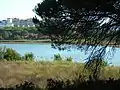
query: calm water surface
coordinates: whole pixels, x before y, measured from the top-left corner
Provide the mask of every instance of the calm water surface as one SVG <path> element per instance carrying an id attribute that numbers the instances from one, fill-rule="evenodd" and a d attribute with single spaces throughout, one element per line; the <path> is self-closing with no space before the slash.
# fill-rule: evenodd
<path id="1" fill-rule="evenodd" d="M 54 54 L 58 54 L 59 53 L 62 57 L 63 55 L 63 58 L 71 56 L 75 61 L 84 62 L 85 62 L 85 60 L 88 55 L 85 55 L 85 53 L 80 51 L 80 50 L 73 49 L 70 51 L 64 50 L 66 51 L 60 51 L 56 49 L 51 48 L 51 44 L 46 43 L 42 43 L 40 44 L 0 44 L 0 48 L 2 46 L 7 46 L 5 47 L 11 48 L 15 50 L 21 54 L 22 55 L 26 54 L 24 53 L 32 52 L 35 56 L 37 60 L 44 60 L 42 59 L 47 60 L 52 60 L 54 55 Z M 119 65 L 120 67 L 120 48 L 117 48 L 116 52 L 113 58 L 108 61 L 108 62 L 113 64 L 114 65 L 118 66 Z"/>

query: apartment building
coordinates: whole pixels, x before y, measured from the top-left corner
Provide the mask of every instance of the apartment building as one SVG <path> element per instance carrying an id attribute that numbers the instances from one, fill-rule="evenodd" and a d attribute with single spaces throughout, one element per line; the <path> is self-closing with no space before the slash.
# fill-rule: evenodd
<path id="1" fill-rule="evenodd" d="M 34 27 L 35 26 L 32 20 L 32 18 L 25 19 L 13 18 L 7 18 L 7 20 L 4 20 L 0 21 L 0 27 L 10 26 L 15 27 Z"/>

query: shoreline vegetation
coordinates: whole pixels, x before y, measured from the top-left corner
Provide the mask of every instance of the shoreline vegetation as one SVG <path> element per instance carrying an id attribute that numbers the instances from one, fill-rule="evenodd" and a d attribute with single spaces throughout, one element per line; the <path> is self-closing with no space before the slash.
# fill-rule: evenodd
<path id="1" fill-rule="evenodd" d="M 19 43 L 17 44 L 22 43 L 20 44 L 28 43 L 32 43 L 30 44 L 35 43 L 50 43 L 52 41 L 49 39 L 43 39 L 39 40 L 0 40 L 0 44 L 5 44 L 3 43 L 8 44 L 10 43 L 13 44 Z"/>
<path id="2" fill-rule="evenodd" d="M 51 43 L 51 40 L 49 39 L 41 39 L 37 40 L 0 40 L 0 44 L 28 44 L 41 43 Z M 118 45 L 110 44 L 109 47 L 111 47 L 120 48 L 120 45 Z M 102 45 L 98 45 L 100 46 L 104 46 L 104 44 L 100 44 Z M 74 45 L 74 41 L 73 43 L 70 43 Z M 92 44 L 91 46 L 93 46 Z"/>
<path id="3" fill-rule="evenodd" d="M 38 32 L 37 28 L 33 27 L 3 27 L 5 28 L 0 28 L 0 43 L 50 43 L 51 41 L 49 38 L 49 36 L 43 35 L 39 30 Z M 65 42 L 66 44 L 70 42 L 72 43 L 70 44 L 76 44 L 76 41 L 73 41 L 69 40 Z M 109 44 L 109 46 L 118 47 L 120 47 L 120 45 L 114 45 L 114 41 L 113 43 Z M 105 41 L 101 43 L 100 46 L 104 46 L 106 42 L 107 43 L 109 42 Z M 84 44 L 82 45 L 84 45 L 85 40 L 83 39 L 79 41 Z M 91 43 L 90 43 L 91 46 L 95 45 Z M 90 42 L 86 43 L 89 44 L 89 43 Z M 77 44 L 79 44 L 78 42 Z"/>
<path id="4" fill-rule="evenodd" d="M 13 44 L 19 43 L 22 44 L 27 43 L 25 44 L 30 43 L 28 44 L 32 43 L 30 44 L 35 43 L 50 43 L 51 41 L 49 38 L 49 36 L 43 35 L 39 30 L 38 32 L 37 28 L 33 27 L 3 27 L 5 28 L 0 28 L 0 45 L 1 43 L 5 44 L 3 43 L 7 44 L 12 43 L 10 44 L 14 43 Z M 120 48 L 120 45 L 114 45 L 114 42 L 108 45 L 111 47 L 111 46 L 113 47 Z M 76 44 L 76 42 L 76 41 L 67 40 L 65 43 L 67 44 L 67 43 L 71 44 L 69 43 L 70 41 L 71 43 L 72 44 Z M 99 46 L 103 46 L 107 44 L 104 43 L 108 43 L 107 41 L 103 41 Z M 85 40 L 83 39 L 82 38 L 81 42 L 84 45 Z M 95 45 L 91 43 L 90 43 L 91 46 Z M 89 45 L 89 41 L 87 44 Z M 78 44 L 80 43 L 77 43 L 77 45 Z"/>

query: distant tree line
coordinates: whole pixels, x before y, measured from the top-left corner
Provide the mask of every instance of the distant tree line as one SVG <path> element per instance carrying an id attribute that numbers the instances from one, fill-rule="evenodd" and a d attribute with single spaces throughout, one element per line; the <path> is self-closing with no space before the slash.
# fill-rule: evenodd
<path id="1" fill-rule="evenodd" d="M 38 31 L 35 27 L 3 27 L 5 28 L 0 28 L 0 40 L 35 40 L 42 39 L 46 39 L 49 37 L 42 34 L 39 32 Z"/>

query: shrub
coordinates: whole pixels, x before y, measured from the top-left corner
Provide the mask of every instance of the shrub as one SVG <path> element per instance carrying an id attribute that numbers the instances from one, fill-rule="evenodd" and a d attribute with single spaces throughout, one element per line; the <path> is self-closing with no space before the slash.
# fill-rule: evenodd
<path id="1" fill-rule="evenodd" d="M 26 60 L 29 61 L 30 60 L 34 60 L 34 55 L 31 51 L 31 53 L 27 53 L 22 57 Z"/>
<path id="2" fill-rule="evenodd" d="M 103 66 L 109 66 L 108 62 L 103 60 Z"/>
<path id="3" fill-rule="evenodd" d="M 60 54 L 55 54 L 54 57 L 54 61 L 62 61 L 62 58 Z"/>
<path id="4" fill-rule="evenodd" d="M 6 47 L 0 47 L 0 58 L 1 60 L 4 59 L 4 55 L 5 53 Z"/>
<path id="5" fill-rule="evenodd" d="M 67 57 L 66 60 L 67 61 L 72 62 L 73 60 L 74 59 L 70 56 L 71 57 Z"/>
<path id="6" fill-rule="evenodd" d="M 10 48 L 6 48 L 6 50 L 4 54 L 4 59 L 9 60 L 7 61 L 17 60 L 21 60 L 21 55 L 17 52 L 14 50 Z"/>

